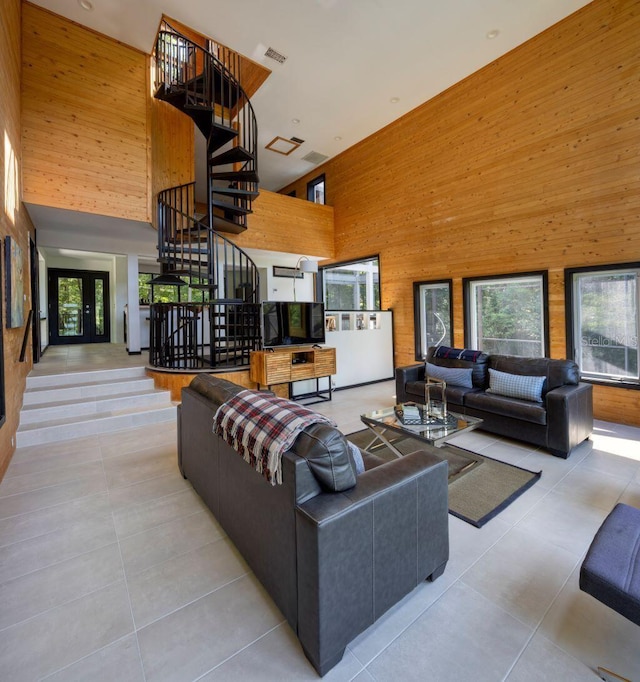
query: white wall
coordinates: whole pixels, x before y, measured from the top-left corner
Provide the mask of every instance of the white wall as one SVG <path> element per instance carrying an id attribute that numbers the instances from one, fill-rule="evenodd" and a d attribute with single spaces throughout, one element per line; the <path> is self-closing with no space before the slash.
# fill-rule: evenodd
<path id="1" fill-rule="evenodd" d="M 293 255 L 293 263 L 270 252 L 264 255 L 252 251 L 251 256 L 260 272 L 260 288 L 262 300 L 279 301 L 294 301 L 294 279 L 285 277 L 273 277 L 273 265 L 279 265 L 293 268 L 298 259 Z M 295 279 L 295 292 L 297 301 L 314 301 L 314 273 L 303 273 L 303 279 Z M 263 281 L 266 274 L 266 282 Z"/>

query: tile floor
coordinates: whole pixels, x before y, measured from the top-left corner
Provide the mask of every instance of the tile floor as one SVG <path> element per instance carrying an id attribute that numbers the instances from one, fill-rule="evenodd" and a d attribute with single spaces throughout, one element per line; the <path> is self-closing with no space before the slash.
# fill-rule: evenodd
<path id="1" fill-rule="evenodd" d="M 0 489 L 0 680 L 154 681 L 318 680 L 282 616 L 176 466 L 176 427 L 172 423 L 17 450 Z M 324 678 L 328 680 L 407 680 L 515 682 L 597 680 L 593 667 L 602 664 L 633 680 L 640 680 L 640 629 L 578 589 L 578 570 L 591 537 L 618 499 L 640 507 L 640 429 L 598 421 L 594 435 L 565 461 L 524 444 L 477 432 L 459 436 L 458 444 L 543 473 L 541 480 L 481 530 L 450 516 L 451 558 L 444 575 L 433 583 L 424 583 L 350 645 L 341 663 Z M 361 428 L 359 414 L 394 400 L 392 381 L 334 393 L 334 401 L 315 407 L 334 418 L 345 433 Z M 99 354 L 101 368 L 133 363 L 121 348 L 51 348 L 33 373 L 83 370 Z"/>

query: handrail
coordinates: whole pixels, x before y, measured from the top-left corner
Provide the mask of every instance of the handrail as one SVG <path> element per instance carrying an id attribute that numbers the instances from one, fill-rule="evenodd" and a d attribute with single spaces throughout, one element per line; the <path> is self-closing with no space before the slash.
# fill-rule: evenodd
<path id="1" fill-rule="evenodd" d="M 21 349 L 19 360 L 21 362 L 25 362 L 26 352 L 26 348 L 28 341 L 28 334 L 32 323 L 34 312 L 31 308 L 29 311 L 24 333 Z"/>

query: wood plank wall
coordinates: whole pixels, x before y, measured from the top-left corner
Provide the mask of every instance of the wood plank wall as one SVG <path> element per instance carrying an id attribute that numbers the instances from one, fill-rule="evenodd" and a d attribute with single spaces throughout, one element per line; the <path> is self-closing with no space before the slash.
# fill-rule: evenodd
<path id="1" fill-rule="evenodd" d="M 383 307 L 394 309 L 396 366 L 414 362 L 413 281 L 449 278 L 454 280 L 454 333 L 456 345 L 463 345 L 462 277 L 548 269 L 551 357 L 566 357 L 564 286 L 564 268 L 613 263 L 640 261 L 640 116 L 640 2 L 636 0 L 597 0 L 282 190 L 304 196 L 307 181 L 325 172 L 328 201 L 335 207 L 336 261 L 380 253 Z M 598 417 L 640 425 L 640 391 L 596 386 L 594 407 Z"/>
<path id="2" fill-rule="evenodd" d="M 334 207 L 320 205 L 268 191 L 261 188 L 260 195 L 253 204 L 254 213 L 248 216 L 248 229 L 239 235 L 228 235 L 241 248 L 252 248 L 293 253 L 303 253 L 310 256 L 319 256 L 323 258 L 332 258 L 334 253 Z"/>
<path id="3" fill-rule="evenodd" d="M 4 380 L 7 420 L 0 428 L 0 480 L 4 474 L 14 451 L 15 437 L 26 377 L 32 366 L 32 355 L 29 347 L 25 363 L 18 362 L 25 328 L 6 329 L 6 283 L 4 263 L 5 248 L 4 239 L 8 235 L 14 238 L 23 251 L 23 270 L 27 277 L 24 290 L 27 295 L 25 303 L 25 320 L 31 305 L 29 281 L 29 233 L 33 234 L 33 226 L 21 202 L 21 137 L 20 114 L 21 99 L 20 90 L 21 45 L 20 22 L 21 0 L 3 0 L 0 4 L 0 120 L 0 171 L 2 178 L 0 185 L 0 250 L 1 258 L 0 297 L 3 314 L 0 318 L 0 333 L 3 339 L 4 353 Z"/>
<path id="4" fill-rule="evenodd" d="M 147 102 L 148 98 L 147 55 L 28 3 L 23 3 L 23 97 L 22 106 L 24 200 L 38 204 L 143 221 L 149 219 Z"/>

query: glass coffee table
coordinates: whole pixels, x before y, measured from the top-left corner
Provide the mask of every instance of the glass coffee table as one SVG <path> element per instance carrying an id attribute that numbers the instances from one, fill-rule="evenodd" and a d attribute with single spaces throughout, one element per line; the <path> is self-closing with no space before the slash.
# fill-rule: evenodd
<path id="1" fill-rule="evenodd" d="M 414 420 L 407 419 L 403 423 L 403 404 L 384 408 L 361 415 L 361 420 L 372 432 L 373 437 L 368 446 L 362 449 L 369 451 L 375 451 L 375 444 L 385 444 L 397 457 L 402 457 L 403 453 L 394 446 L 394 442 L 410 437 L 427 443 L 435 447 L 442 447 L 448 440 L 462 432 L 473 430 L 482 424 L 482 419 L 450 412 L 443 418 L 432 420 L 427 417 L 424 410 L 424 406 L 420 406 L 419 418 Z"/>

